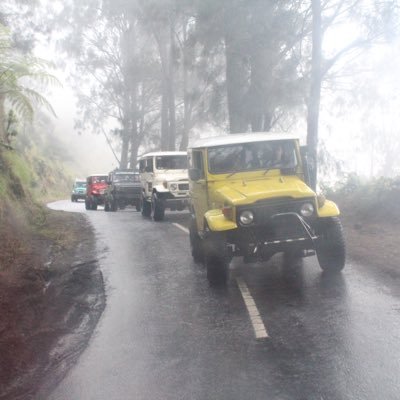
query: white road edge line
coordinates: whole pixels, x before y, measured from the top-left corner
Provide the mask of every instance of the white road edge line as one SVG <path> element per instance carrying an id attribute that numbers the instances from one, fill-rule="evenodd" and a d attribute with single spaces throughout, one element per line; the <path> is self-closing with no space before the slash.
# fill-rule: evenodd
<path id="1" fill-rule="evenodd" d="M 255 333 L 256 339 L 260 339 L 269 338 L 269 336 L 265 326 L 261 318 L 260 314 L 253 298 L 250 293 L 249 289 L 244 281 L 241 277 L 236 277 L 236 280 L 249 315 Z M 176 227 L 185 233 L 189 234 L 189 230 L 183 226 L 177 223 L 171 223 Z"/>
<path id="2" fill-rule="evenodd" d="M 188 234 L 189 234 L 189 230 L 183 226 L 177 223 L 173 223 L 171 224 L 175 226 L 179 229 Z"/>
<path id="3" fill-rule="evenodd" d="M 261 318 L 260 314 L 253 298 L 250 293 L 249 289 L 244 281 L 241 277 L 236 277 L 236 280 L 241 293 L 248 312 L 250 317 L 251 322 L 255 333 L 256 339 L 260 339 L 269 338 L 269 336 L 265 326 Z"/>

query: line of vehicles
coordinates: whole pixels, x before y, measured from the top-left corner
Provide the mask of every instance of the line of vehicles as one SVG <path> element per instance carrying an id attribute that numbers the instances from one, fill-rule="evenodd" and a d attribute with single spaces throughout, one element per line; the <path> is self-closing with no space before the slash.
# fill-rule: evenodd
<path id="1" fill-rule="evenodd" d="M 105 211 L 115 211 L 132 204 L 145 217 L 150 217 L 155 221 L 163 221 L 166 210 L 190 210 L 189 236 L 192 255 L 195 261 L 205 265 L 209 282 L 213 284 L 225 283 L 228 278 L 230 261 L 235 256 L 243 257 L 244 263 L 268 260 L 275 253 L 281 252 L 292 261 L 296 259 L 316 254 L 321 268 L 329 272 L 340 272 L 345 265 L 345 243 L 337 205 L 311 189 L 309 182 L 309 166 L 305 149 L 300 146 L 298 137 L 288 134 L 255 133 L 229 135 L 200 140 L 191 146 L 187 152 L 152 152 L 139 157 L 138 170 L 114 170 L 107 175 L 97 174 L 89 176 L 86 180 L 85 195 L 80 191 L 73 192 L 70 200 L 74 201 L 84 196 L 86 209 L 94 210 L 102 203 Z"/>

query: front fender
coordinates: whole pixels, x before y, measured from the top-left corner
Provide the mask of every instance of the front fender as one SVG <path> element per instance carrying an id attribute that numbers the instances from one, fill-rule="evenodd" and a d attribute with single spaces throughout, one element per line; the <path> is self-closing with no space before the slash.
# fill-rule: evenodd
<path id="1" fill-rule="evenodd" d="M 318 216 L 323 218 L 326 217 L 335 217 L 340 215 L 340 211 L 338 207 L 333 201 L 327 200 L 326 200 L 323 206 L 317 209 Z"/>
<path id="2" fill-rule="evenodd" d="M 155 191 L 159 193 L 167 193 L 170 191 L 161 184 L 159 185 L 153 186 L 153 191 Z"/>
<path id="3" fill-rule="evenodd" d="M 213 209 L 215 210 L 210 210 L 206 212 L 204 216 L 207 223 L 208 228 L 212 231 L 225 231 L 235 229 L 237 228 L 237 224 L 235 222 L 228 219 L 223 215 L 222 210 L 218 209 Z"/>

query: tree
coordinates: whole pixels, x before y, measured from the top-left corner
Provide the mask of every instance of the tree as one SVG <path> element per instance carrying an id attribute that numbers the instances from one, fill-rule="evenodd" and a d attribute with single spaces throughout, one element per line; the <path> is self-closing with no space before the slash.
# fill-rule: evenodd
<path id="1" fill-rule="evenodd" d="M 82 111 L 82 116 L 77 126 L 82 129 L 90 126 L 97 131 L 103 130 L 105 126 L 118 134 L 121 145 L 120 166 L 125 169 L 129 163 L 134 168 L 139 148 L 146 136 L 150 134 L 158 118 L 156 109 L 158 100 L 157 91 L 158 81 L 155 80 L 157 64 L 153 56 L 153 47 L 149 45 L 138 23 L 139 15 L 132 2 L 128 7 L 123 3 L 99 2 L 88 4 L 73 1 L 69 6 L 65 5 L 63 15 L 67 26 L 71 27 L 63 47 L 75 58 L 76 70 L 74 78 L 78 83 L 78 96 Z"/>
<path id="2" fill-rule="evenodd" d="M 307 143 L 310 155 L 314 165 L 311 172 L 311 186 L 315 189 L 317 185 L 317 175 L 318 167 L 317 163 L 319 114 L 321 97 L 322 84 L 331 70 L 347 57 L 356 58 L 366 49 L 384 38 L 388 28 L 393 28 L 393 21 L 396 17 L 396 2 L 391 0 L 371 2 L 360 0 L 338 0 L 328 1 L 322 4 L 320 0 L 311 0 L 312 32 L 312 51 L 310 77 L 310 90 L 307 105 Z M 336 24 L 343 25 L 343 21 L 347 22 L 351 21 L 358 26 L 358 34 L 350 40 L 346 38 L 344 44 L 328 57 L 324 57 L 323 48 L 323 39 L 328 29 L 334 29 Z"/>
<path id="3" fill-rule="evenodd" d="M 10 31 L 4 25 L 0 24 L 0 140 L 9 146 L 11 136 L 15 135 L 15 126 L 17 122 L 17 116 L 23 119 L 32 119 L 34 112 L 34 105 L 43 106 L 54 114 L 54 110 L 44 96 L 30 87 L 29 83 L 35 81 L 45 85 L 52 84 L 58 84 L 57 79 L 46 71 L 50 64 L 40 59 L 21 55 L 12 44 Z M 7 104 L 10 110 L 7 114 Z"/>
<path id="4" fill-rule="evenodd" d="M 303 27 L 300 8 L 297 3 L 286 1 L 277 3 L 268 1 L 254 0 L 250 1 L 240 0 L 229 1 L 223 0 L 218 2 L 198 1 L 199 14 L 198 18 L 200 29 L 204 32 L 203 39 L 205 43 L 218 43 L 223 41 L 226 67 L 225 80 L 230 132 L 246 132 L 250 128 L 254 131 L 268 131 L 287 116 L 291 109 L 301 106 L 304 83 L 297 71 L 300 62 L 299 58 Z"/>

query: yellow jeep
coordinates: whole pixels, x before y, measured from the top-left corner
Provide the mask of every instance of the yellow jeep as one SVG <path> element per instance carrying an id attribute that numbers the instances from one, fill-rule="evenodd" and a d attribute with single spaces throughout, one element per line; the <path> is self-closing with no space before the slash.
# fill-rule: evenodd
<path id="1" fill-rule="evenodd" d="M 275 253 L 282 252 L 289 257 L 303 257 L 316 254 L 321 268 L 326 271 L 337 272 L 343 269 L 345 262 L 345 245 L 340 221 L 338 217 L 340 213 L 336 204 L 315 193 L 308 185 L 308 168 L 305 154 L 300 147 L 298 137 L 287 134 L 254 133 L 250 134 L 235 134 L 200 140 L 188 148 L 191 223 L 190 221 L 190 241 L 193 259 L 197 262 L 204 262 L 207 270 L 207 277 L 210 283 L 225 283 L 228 277 L 229 264 L 233 256 L 242 256 L 245 263 L 269 259 Z"/>

